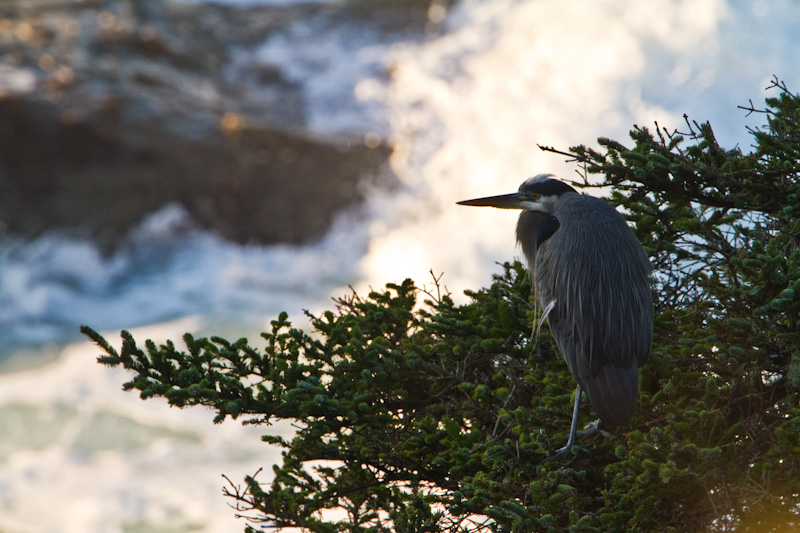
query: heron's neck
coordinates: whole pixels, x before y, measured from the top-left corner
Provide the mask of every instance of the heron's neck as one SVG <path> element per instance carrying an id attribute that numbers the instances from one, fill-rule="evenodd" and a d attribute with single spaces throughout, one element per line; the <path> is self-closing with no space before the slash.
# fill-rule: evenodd
<path id="1" fill-rule="evenodd" d="M 535 263 L 535 257 L 539 242 L 538 238 L 539 232 L 545 222 L 551 215 L 538 211 L 523 211 L 520 215 L 517 226 L 516 234 L 517 240 L 521 246 L 529 268 L 533 270 Z"/>

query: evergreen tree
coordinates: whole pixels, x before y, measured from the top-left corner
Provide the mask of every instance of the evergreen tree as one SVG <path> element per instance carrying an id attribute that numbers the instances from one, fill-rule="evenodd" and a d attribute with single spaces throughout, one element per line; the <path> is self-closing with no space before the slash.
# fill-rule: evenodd
<path id="1" fill-rule="evenodd" d="M 267 433 L 262 440 L 284 448 L 282 464 L 273 467 L 273 480 L 260 482 L 257 474 L 225 489 L 251 527 L 298 527 L 317 532 L 618 531 L 785 531 L 800 525 L 800 218 L 800 99 L 775 78 L 766 109 L 745 108 L 766 118 L 765 128 L 752 130 L 753 152 L 720 148 L 710 125 L 686 121 L 687 133 L 634 127 L 631 146 L 600 138 L 600 150 L 579 146 L 563 152 L 584 167 L 584 187 L 611 186 L 610 202 L 620 205 L 651 258 L 654 269 L 655 337 L 651 358 L 642 370 L 639 412 L 629 427 L 587 438 L 560 460 L 546 461 L 568 433 L 574 384 L 545 327 L 533 336 L 536 305 L 531 299 L 530 278 L 520 263 L 506 263 L 489 288 L 468 293 L 472 302 L 457 307 L 438 283 L 425 292 L 408 280 L 362 297 L 355 294 L 337 300 L 336 310 L 310 317 L 312 335 L 292 326 L 283 313 L 263 336 L 267 346 L 260 350 L 241 340 L 184 337 L 185 350 L 146 341 L 143 350 L 126 331 L 120 352 L 87 326 L 82 329 L 105 353 L 99 362 L 132 370 L 133 376 L 122 388 L 139 391 L 143 399 L 162 395 L 174 406 L 204 405 L 216 410 L 216 423 L 230 417 L 255 425 L 288 418 L 299 428 L 291 438 Z M 594 418 L 588 401 L 580 411 L 583 424 Z M 601 175 L 602 183 L 589 184 L 588 174 Z"/>

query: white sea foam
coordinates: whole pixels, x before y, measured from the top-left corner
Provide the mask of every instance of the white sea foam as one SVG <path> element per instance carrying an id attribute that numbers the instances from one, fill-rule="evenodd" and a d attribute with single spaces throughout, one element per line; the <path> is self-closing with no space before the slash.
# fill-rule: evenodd
<path id="1" fill-rule="evenodd" d="M 260 430 L 229 421 L 214 427 L 211 412 L 203 409 L 173 410 L 160 400 L 143 402 L 134 394 L 124 393 L 119 388 L 128 377 L 124 371 L 99 366 L 94 359 L 99 350 L 85 342 L 68 346 L 57 361 L 39 369 L 0 375 L 0 501 L 0 530 L 11 532 L 58 532 L 179 531 L 232 531 L 244 529 L 243 520 L 237 520 L 221 494 L 224 472 L 237 484 L 261 467 L 266 467 L 265 481 L 270 478 L 270 465 L 280 458 L 278 452 L 260 442 Z M 201 326 L 195 318 L 132 331 L 137 338 L 153 338 L 159 343 Z"/>
<path id="2" fill-rule="evenodd" d="M 346 131 L 362 132 L 369 130 L 385 133 L 387 125 L 380 105 L 373 101 L 356 98 L 355 88 L 360 80 L 368 77 L 383 76 L 383 59 L 392 40 L 397 40 L 399 36 L 370 26 L 362 21 L 333 20 L 323 14 L 294 24 L 270 37 L 255 53 L 255 63 L 278 67 L 287 80 L 302 85 L 308 118 L 308 125 L 312 130 L 328 134 Z"/>
<path id="3" fill-rule="evenodd" d="M 360 230 L 353 219 L 342 215 L 322 240 L 309 246 L 278 245 L 274 246 L 240 245 L 228 242 L 212 233 L 194 228 L 185 210 L 173 204 L 148 217 L 121 247 L 109 256 L 104 256 L 91 241 L 49 234 L 30 242 L 8 238 L 0 247 L 0 329 L 5 342 L 5 352 L 17 345 L 77 339 L 79 325 L 87 324 L 98 329 L 121 329 L 196 314 L 224 323 L 241 322 L 247 325 L 262 325 L 282 310 L 296 316 L 303 309 L 318 310 L 326 305 L 333 289 L 344 286 L 357 275 L 358 260 L 366 251 L 366 231 Z"/>
<path id="4" fill-rule="evenodd" d="M 530 2 L 464 0 L 450 14 L 448 34 L 422 46 L 396 46 L 391 56 L 392 81 L 383 96 L 397 150 L 391 163 L 406 187 L 399 193 L 376 198 L 374 210 L 381 214 L 371 224 L 370 252 L 363 262 L 366 280 L 412 277 L 424 281 L 430 268 L 445 273 L 444 280 L 454 292 L 488 283 L 494 261 L 513 258 L 515 212 L 454 206 L 456 200 L 515 191 L 522 180 L 539 172 L 552 172 L 564 178 L 575 178 L 576 165 L 565 163 L 562 156 L 540 152 L 536 144 L 565 148 L 579 144 L 593 145 L 599 135 L 625 141 L 632 123 L 653 127 L 653 123 L 686 131 L 683 113 L 700 122 L 710 120 L 722 144 L 750 146 L 745 125 L 761 125 L 763 117 L 748 118 L 736 105 L 762 101 L 769 78 L 775 72 L 796 88 L 800 83 L 793 52 L 799 43 L 791 21 L 800 14 L 799 6 L 783 2 L 781 16 L 753 18 L 746 4 L 716 0 L 689 2 L 664 1 L 640 3 L 613 0 L 578 4 L 553 0 Z"/>

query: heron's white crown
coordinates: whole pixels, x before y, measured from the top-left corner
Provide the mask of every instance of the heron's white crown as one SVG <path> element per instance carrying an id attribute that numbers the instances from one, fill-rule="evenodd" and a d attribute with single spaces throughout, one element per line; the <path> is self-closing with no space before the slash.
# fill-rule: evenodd
<path id="1" fill-rule="evenodd" d="M 520 187 L 520 191 L 522 191 L 524 187 L 528 187 L 534 184 L 542 182 L 548 179 L 556 179 L 556 176 L 554 174 L 546 173 L 542 173 L 531 177 L 524 181 Z"/>

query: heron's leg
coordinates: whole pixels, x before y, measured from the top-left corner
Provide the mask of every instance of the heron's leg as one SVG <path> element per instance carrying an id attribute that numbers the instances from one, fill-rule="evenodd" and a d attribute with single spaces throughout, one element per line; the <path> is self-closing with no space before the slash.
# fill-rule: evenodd
<path id="1" fill-rule="evenodd" d="M 576 439 L 580 405 L 582 392 L 580 384 L 577 384 L 576 388 L 570 432 L 567 443 L 559 452 L 563 451 L 562 453 L 570 449 L 574 444 Z"/>
<path id="2" fill-rule="evenodd" d="M 548 457 L 545 461 L 547 461 L 558 458 L 567 452 L 575 443 L 577 432 L 577 428 L 581 396 L 581 388 L 579 383 L 576 388 L 575 399 L 573 409 L 573 414 L 569 436 L 566 445 L 555 452 L 552 456 Z M 583 432 L 582 434 L 579 436 L 583 436 Z"/>

